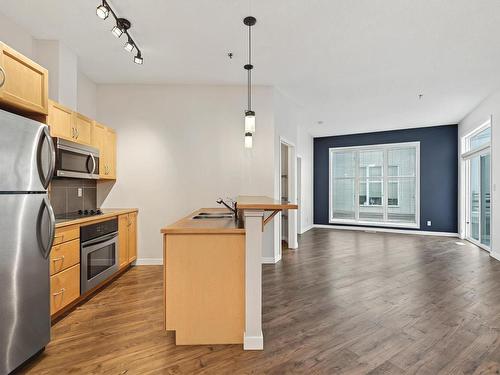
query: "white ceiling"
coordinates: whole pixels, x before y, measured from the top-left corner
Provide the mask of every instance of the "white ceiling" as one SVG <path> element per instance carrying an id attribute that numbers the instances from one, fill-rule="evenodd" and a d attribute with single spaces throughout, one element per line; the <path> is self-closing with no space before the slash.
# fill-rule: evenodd
<path id="1" fill-rule="evenodd" d="M 83 72 L 98 83 L 137 83 L 244 84 L 247 76 L 242 68 L 246 59 L 247 32 L 241 19 L 251 13 L 259 19 L 254 29 L 254 83 L 277 87 L 304 107 L 310 117 L 309 130 L 316 135 L 324 135 L 420 126 L 457 123 L 482 100 L 500 86 L 500 0 L 252 0 L 182 0 L 109 0 L 119 15 L 133 21 L 131 33 L 141 47 L 145 61 L 143 67 L 133 64 L 132 57 L 121 48 L 125 40 L 117 41 L 111 34 L 112 20 L 99 20 L 94 13 L 99 0 L 2 0 L 1 11 L 40 39 L 59 39 L 77 52 Z M 226 55 L 230 50 L 236 55 L 231 61 Z"/>

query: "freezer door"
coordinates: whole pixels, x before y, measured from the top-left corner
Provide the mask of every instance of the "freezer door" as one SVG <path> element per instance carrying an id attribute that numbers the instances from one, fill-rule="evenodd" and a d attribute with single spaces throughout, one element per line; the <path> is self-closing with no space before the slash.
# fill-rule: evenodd
<path id="1" fill-rule="evenodd" d="M 0 194 L 0 207 L 2 211 L 0 218 L 0 354 L 0 374 L 9 373 L 44 347 L 50 341 L 50 304 L 49 255 L 53 240 L 54 226 L 54 219 L 52 210 L 46 194 Z"/>
<path id="2" fill-rule="evenodd" d="M 41 192 L 46 190 L 54 174 L 55 162 L 55 154 L 54 145 L 47 126 L 38 122 L 1 110 L 0 112 L 0 192 Z"/>

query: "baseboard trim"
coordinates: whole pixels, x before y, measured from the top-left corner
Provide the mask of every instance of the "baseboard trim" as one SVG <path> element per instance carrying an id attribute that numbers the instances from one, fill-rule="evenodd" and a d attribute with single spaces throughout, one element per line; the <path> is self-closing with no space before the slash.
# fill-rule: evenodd
<path id="1" fill-rule="evenodd" d="M 150 265 L 163 265 L 163 259 L 161 258 L 143 258 L 141 259 L 137 259 L 135 263 L 135 265 L 139 266 Z"/>
<path id="2" fill-rule="evenodd" d="M 490 253 L 490 257 L 494 258 L 495 260 L 500 261 L 500 254 L 496 253 L 492 251 Z"/>
<path id="3" fill-rule="evenodd" d="M 263 350 L 263 336 L 262 331 L 259 336 L 247 336 L 245 332 L 244 336 L 244 350 Z"/>
<path id="4" fill-rule="evenodd" d="M 314 224 L 314 228 L 332 229 L 341 230 L 361 231 L 366 232 L 380 232 L 391 233 L 408 234 L 415 235 L 436 236 L 447 237 L 460 238 L 459 233 L 443 232 L 439 232 L 423 231 L 403 229 L 382 228 L 376 227 L 364 227 L 348 226 L 330 225 Z"/>
<path id="5" fill-rule="evenodd" d="M 278 263 L 281 259 L 280 258 L 270 257 L 262 257 L 262 264 L 274 264 Z"/>
<path id="6" fill-rule="evenodd" d="M 298 234 L 300 235 L 305 233 L 315 227 L 313 226 L 315 225 L 310 225 L 306 227 L 305 226 L 304 230 L 303 230 L 299 233 Z"/>

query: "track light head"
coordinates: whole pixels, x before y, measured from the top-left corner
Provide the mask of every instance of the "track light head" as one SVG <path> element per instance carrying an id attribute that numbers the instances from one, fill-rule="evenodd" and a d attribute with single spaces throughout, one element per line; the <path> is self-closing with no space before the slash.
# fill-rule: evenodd
<path id="1" fill-rule="evenodd" d="M 117 25 L 115 25 L 112 29 L 111 31 L 113 35 L 117 38 L 120 38 L 123 33 L 123 30 Z"/>
<path id="2" fill-rule="evenodd" d="M 128 37 L 128 41 L 125 43 L 124 48 L 127 52 L 132 52 L 134 50 L 135 46 L 134 42 L 133 41 L 130 37 Z"/>
<path id="3" fill-rule="evenodd" d="M 112 29 L 111 31 L 116 38 L 120 38 L 123 33 L 129 29 L 130 29 L 131 25 L 130 21 L 126 19 L 122 18 L 117 18 L 116 23 L 116 24 Z"/>
<path id="4" fill-rule="evenodd" d="M 140 51 L 139 51 L 134 58 L 134 62 L 137 64 L 142 65 L 143 63 L 143 59 Z"/>
<path id="5" fill-rule="evenodd" d="M 98 17 L 104 20 L 108 18 L 110 10 L 105 0 L 103 0 L 101 5 L 98 6 L 96 10 L 96 13 Z"/>

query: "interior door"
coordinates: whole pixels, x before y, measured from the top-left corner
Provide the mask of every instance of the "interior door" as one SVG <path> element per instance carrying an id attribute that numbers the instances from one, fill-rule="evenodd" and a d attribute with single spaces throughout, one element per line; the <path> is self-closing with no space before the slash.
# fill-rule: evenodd
<path id="1" fill-rule="evenodd" d="M 466 170 L 467 174 L 467 238 L 471 241 L 488 250 L 490 249 L 491 243 L 491 155 L 490 152 L 473 156 L 467 160 Z"/>

